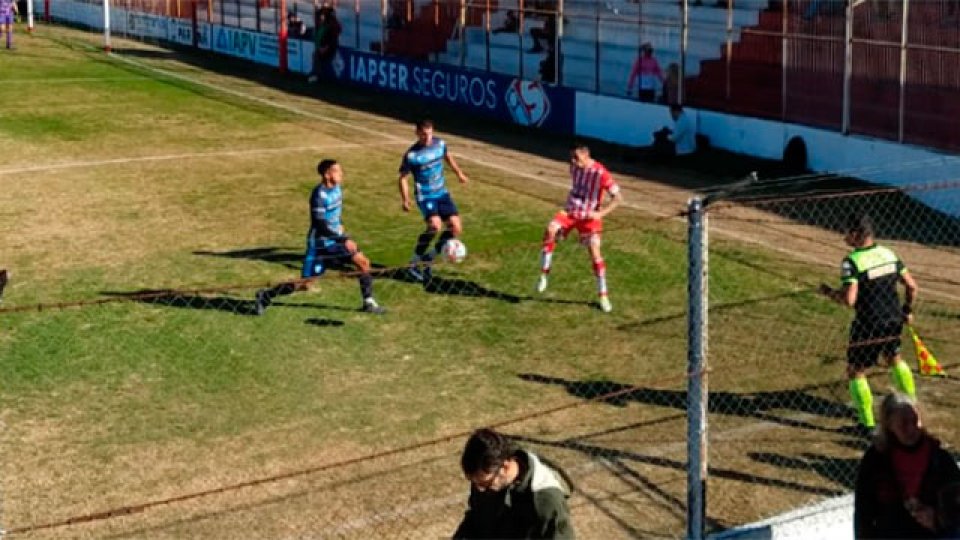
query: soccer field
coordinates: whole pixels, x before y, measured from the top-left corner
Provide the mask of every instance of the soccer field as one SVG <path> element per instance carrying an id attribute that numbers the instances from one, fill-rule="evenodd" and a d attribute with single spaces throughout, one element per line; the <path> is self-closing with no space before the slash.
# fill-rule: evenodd
<path id="1" fill-rule="evenodd" d="M 706 175 L 658 185 L 600 154 L 621 182 L 628 205 L 609 216 L 603 241 L 614 313 L 597 310 L 589 259 L 572 239 L 559 244 L 547 294 L 534 293 L 542 228 L 564 199 L 568 181 L 563 142 L 544 137 L 537 154 L 514 148 L 527 134 L 480 125 L 477 136 L 438 113 L 437 126 L 472 183 L 451 188 L 463 216 L 468 257 L 461 265 L 438 264 L 435 282 L 425 288 L 392 271 L 405 265 L 422 224 L 417 215 L 402 213 L 396 186 L 398 159 L 414 138 L 411 119 L 419 106 L 396 100 L 397 115 L 381 115 L 333 104 L 351 98 L 346 90 L 313 90 L 236 64 L 119 41 L 115 57 L 96 50 L 96 35 L 44 26 L 2 62 L 0 100 L 13 105 L 0 112 L 0 223 L 0 264 L 13 272 L 0 313 L 0 407 L 4 424 L 2 528 L 18 530 L 125 507 L 84 523 L 30 532 L 29 536 L 269 537 L 302 536 L 418 538 L 450 534 L 460 517 L 467 488 L 456 462 L 465 431 L 494 423 L 562 464 L 579 484 L 571 503 L 579 535 L 586 538 L 677 536 L 685 531 L 686 229 L 678 214 L 688 193 L 672 185 L 712 182 Z M 711 253 L 713 437 L 709 514 L 713 528 L 731 526 L 846 490 L 862 443 L 835 430 L 850 423 L 841 368 L 848 314 L 812 293 L 819 281 L 833 281 L 842 248 L 837 237 L 804 225 L 810 244 L 790 254 L 772 229 L 720 218 Z M 361 313 L 356 279 L 330 271 L 312 291 L 280 299 L 261 318 L 252 314 L 255 289 L 298 276 L 316 162 L 336 157 L 346 170 L 344 222 L 365 253 L 379 266 L 375 297 L 390 311 L 382 318 Z M 928 302 L 927 336 L 948 367 L 960 351 L 956 295 Z M 920 381 L 937 432 L 958 435 L 955 379 Z M 886 388 L 880 372 L 873 388 Z"/>

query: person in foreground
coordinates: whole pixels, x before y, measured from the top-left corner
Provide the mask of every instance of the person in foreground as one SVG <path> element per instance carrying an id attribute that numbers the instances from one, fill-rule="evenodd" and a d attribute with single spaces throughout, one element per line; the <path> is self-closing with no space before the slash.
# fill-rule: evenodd
<path id="1" fill-rule="evenodd" d="M 474 432 L 467 441 L 461 459 L 463 473 L 471 485 L 467 512 L 452 538 L 459 539 L 475 539 L 484 538 L 513 539 L 517 538 L 572 539 L 574 535 L 567 503 L 569 492 L 558 472 L 546 464 L 534 454 L 521 448 L 509 438 L 485 427 Z"/>
<path id="2" fill-rule="evenodd" d="M 370 273 L 371 263 L 359 249 L 356 243 L 345 234 L 341 219 L 343 198 L 342 185 L 344 174 L 341 165 L 333 159 L 325 159 L 319 162 L 317 170 L 321 179 L 310 195 L 311 224 L 307 237 L 307 246 L 302 271 L 302 280 L 281 284 L 269 289 L 262 289 L 256 292 L 255 310 L 257 315 L 262 315 L 276 296 L 288 295 L 305 289 L 329 267 L 340 267 L 352 263 L 359 271 L 359 281 L 362 298 L 361 311 L 383 315 L 385 311 L 373 298 L 373 279 Z"/>
<path id="3" fill-rule="evenodd" d="M 919 410 L 914 399 L 904 394 L 892 393 L 883 400 L 880 410 L 880 424 L 873 442 L 861 460 L 856 482 L 854 505 L 854 530 L 856 539 L 897 538 L 940 538 L 950 531 L 944 530 L 945 524 L 952 522 L 951 516 L 938 516 L 938 502 L 944 489 L 960 481 L 960 469 L 950 453 L 943 449 L 940 442 L 926 430 Z"/>

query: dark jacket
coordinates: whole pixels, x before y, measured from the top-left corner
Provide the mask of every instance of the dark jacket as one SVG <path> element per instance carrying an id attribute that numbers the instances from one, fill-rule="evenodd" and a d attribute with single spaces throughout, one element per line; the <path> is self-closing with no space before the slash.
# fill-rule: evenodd
<path id="1" fill-rule="evenodd" d="M 572 539 L 574 534 L 566 501 L 568 495 L 556 472 L 544 464 L 533 454 L 521 450 L 517 457 L 521 464 L 521 473 L 514 484 L 498 492 L 477 490 L 472 484 L 466 515 L 454 535 L 454 539 L 477 539 L 484 538 L 515 539 L 519 538 Z"/>
<path id="2" fill-rule="evenodd" d="M 866 452 L 860 463 L 855 490 L 854 519 L 855 537 L 859 539 L 902 538 L 937 538 L 942 536 L 924 528 L 914 520 L 905 506 L 902 490 L 898 482 L 890 451 L 882 452 L 872 445 Z M 960 469 L 950 454 L 941 448 L 939 441 L 925 435 L 933 446 L 921 481 L 918 498 L 923 505 L 936 508 L 940 489 L 949 484 L 960 480 Z"/>

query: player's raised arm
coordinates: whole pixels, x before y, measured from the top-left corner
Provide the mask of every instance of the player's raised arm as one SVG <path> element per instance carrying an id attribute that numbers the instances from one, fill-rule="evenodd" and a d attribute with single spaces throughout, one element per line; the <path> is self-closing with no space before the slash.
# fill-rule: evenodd
<path id="1" fill-rule="evenodd" d="M 398 185 L 401 197 L 402 208 L 404 212 L 409 212 L 411 205 L 409 186 L 407 180 L 408 172 L 400 171 L 398 179 Z"/>
<path id="2" fill-rule="evenodd" d="M 449 152 L 445 152 L 444 157 L 446 162 L 451 168 L 457 176 L 461 184 L 467 184 L 469 180 L 462 170 L 458 165 L 453 157 Z"/>

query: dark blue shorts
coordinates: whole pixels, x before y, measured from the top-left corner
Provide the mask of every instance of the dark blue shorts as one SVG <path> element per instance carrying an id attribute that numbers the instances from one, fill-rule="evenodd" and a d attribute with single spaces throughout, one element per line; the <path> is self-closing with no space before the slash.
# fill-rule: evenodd
<path id="1" fill-rule="evenodd" d="M 425 220 L 433 216 L 438 216 L 443 220 L 447 220 L 448 218 L 459 214 L 458 210 L 449 193 L 447 193 L 439 197 L 417 202 L 422 215 Z"/>
<path id="2" fill-rule="evenodd" d="M 354 255 L 348 251 L 343 243 L 336 243 L 324 247 L 323 239 L 314 235 L 311 230 L 307 238 L 307 245 L 301 274 L 303 278 L 319 277 L 329 268 L 341 268 L 351 263 Z"/>
<path id="3" fill-rule="evenodd" d="M 14 22 L 14 16 L 11 12 L 11 14 L 4 15 L 0 15 L 0 25 L 12 25 Z"/>

